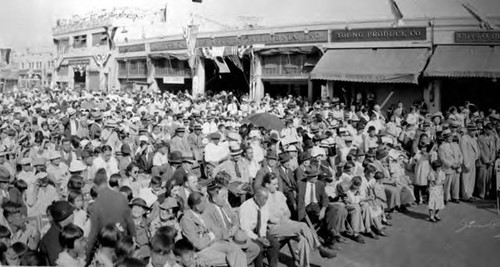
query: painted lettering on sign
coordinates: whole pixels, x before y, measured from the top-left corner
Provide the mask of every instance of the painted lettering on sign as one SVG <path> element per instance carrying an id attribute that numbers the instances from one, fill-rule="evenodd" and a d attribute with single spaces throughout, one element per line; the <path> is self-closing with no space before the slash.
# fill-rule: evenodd
<path id="1" fill-rule="evenodd" d="M 285 32 L 282 33 L 266 34 L 244 35 L 240 37 L 234 36 L 226 37 L 204 38 L 198 38 L 196 45 L 197 47 L 230 46 L 248 45 L 257 44 L 277 44 L 322 42 L 328 42 L 328 32 L 325 30 L 318 30 L 316 31 Z"/>
<path id="2" fill-rule="evenodd" d="M 138 52 L 145 51 L 145 44 L 138 44 L 136 45 L 122 46 L 118 48 L 119 52 L 119 53 L 123 53 Z"/>
<path id="3" fill-rule="evenodd" d="M 481 44 L 500 44 L 500 31 L 458 31 L 460 32 L 455 32 L 455 43 Z"/>
<path id="4" fill-rule="evenodd" d="M 166 41 L 151 43 L 150 46 L 150 50 L 154 52 L 155 51 L 177 50 L 187 49 L 187 45 L 185 40 L 175 40 L 173 41 Z"/>
<path id="5" fill-rule="evenodd" d="M 362 29 L 338 30 L 332 30 L 331 37 L 331 42 L 347 42 L 388 41 L 407 41 L 426 40 L 427 36 L 426 27 L 403 27 L 401 28 L 384 28 Z"/>

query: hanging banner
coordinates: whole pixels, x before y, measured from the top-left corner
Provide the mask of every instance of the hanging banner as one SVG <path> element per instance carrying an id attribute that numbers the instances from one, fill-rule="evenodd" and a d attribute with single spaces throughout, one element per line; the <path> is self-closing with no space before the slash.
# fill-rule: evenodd
<path id="1" fill-rule="evenodd" d="M 95 61 L 97 66 L 99 67 L 103 67 L 106 63 L 110 56 L 110 54 L 104 53 L 100 54 L 94 54 L 93 57 Z"/>
<path id="2" fill-rule="evenodd" d="M 182 76 L 169 76 L 167 77 L 163 77 L 163 83 L 166 84 L 184 84 L 184 77 Z"/>

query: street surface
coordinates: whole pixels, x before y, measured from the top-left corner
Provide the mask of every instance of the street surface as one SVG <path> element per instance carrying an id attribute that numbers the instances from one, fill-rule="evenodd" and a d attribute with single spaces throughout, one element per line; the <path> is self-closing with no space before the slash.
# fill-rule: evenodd
<path id="1" fill-rule="evenodd" d="M 473 203 L 449 204 L 440 214 L 442 221 L 437 223 L 426 222 L 427 214 L 427 206 L 423 205 L 411 207 L 408 214 L 395 214 L 392 220 L 393 226 L 389 227 L 386 232 L 391 236 L 375 240 L 365 237 L 366 244 L 358 244 L 351 240 L 339 246 L 341 250 L 336 258 L 328 260 L 321 258 L 317 252 L 313 253 L 312 262 L 313 266 L 358 267 L 412 267 L 427 266 L 438 267 L 442 266 L 465 267 L 487 267 L 500 266 L 500 216 L 497 216 L 495 202 L 479 202 Z M 281 266 L 288 266 L 292 263 L 288 249 L 285 245 L 281 251 L 280 260 Z"/>

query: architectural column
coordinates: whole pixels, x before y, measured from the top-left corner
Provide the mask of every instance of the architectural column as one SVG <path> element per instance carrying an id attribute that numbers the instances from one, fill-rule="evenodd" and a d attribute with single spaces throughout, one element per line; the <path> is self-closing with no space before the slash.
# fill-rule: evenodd
<path id="1" fill-rule="evenodd" d="M 253 64 L 251 64 L 251 86 L 250 97 L 252 100 L 259 101 L 264 97 L 264 85 L 262 79 L 262 65 L 261 58 L 260 56 L 255 54 L 254 57 Z"/>
<path id="2" fill-rule="evenodd" d="M 197 98 L 199 94 L 203 97 L 205 93 L 205 66 L 203 58 L 199 57 L 197 61 L 197 66 L 195 70 L 195 72 L 192 79 L 192 97 Z"/>
<path id="3" fill-rule="evenodd" d="M 68 84 L 69 88 L 73 89 L 74 91 L 75 87 L 74 78 L 75 70 L 72 65 L 68 65 Z"/>
<path id="4" fill-rule="evenodd" d="M 431 114 L 435 112 L 441 111 L 441 80 L 435 79 L 431 81 L 423 88 L 423 98 L 428 108 L 428 112 Z"/>
<path id="5" fill-rule="evenodd" d="M 312 102 L 313 98 L 313 83 L 311 79 L 308 79 L 308 101 L 311 102 Z"/>

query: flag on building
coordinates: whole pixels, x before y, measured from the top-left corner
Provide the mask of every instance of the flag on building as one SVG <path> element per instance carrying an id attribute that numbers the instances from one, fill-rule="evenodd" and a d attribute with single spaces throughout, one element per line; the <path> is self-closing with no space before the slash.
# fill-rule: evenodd
<path id="1" fill-rule="evenodd" d="M 199 29 L 199 25 L 190 25 L 184 29 L 184 37 L 186 41 L 187 53 L 189 58 L 188 60 L 188 64 L 193 72 L 193 74 L 196 67 L 197 60 L 196 49 L 196 45 L 197 37 Z"/>
<path id="2" fill-rule="evenodd" d="M 11 49 L 9 48 L 5 48 L 7 49 L 0 49 L 0 64 L 10 64 Z"/>

